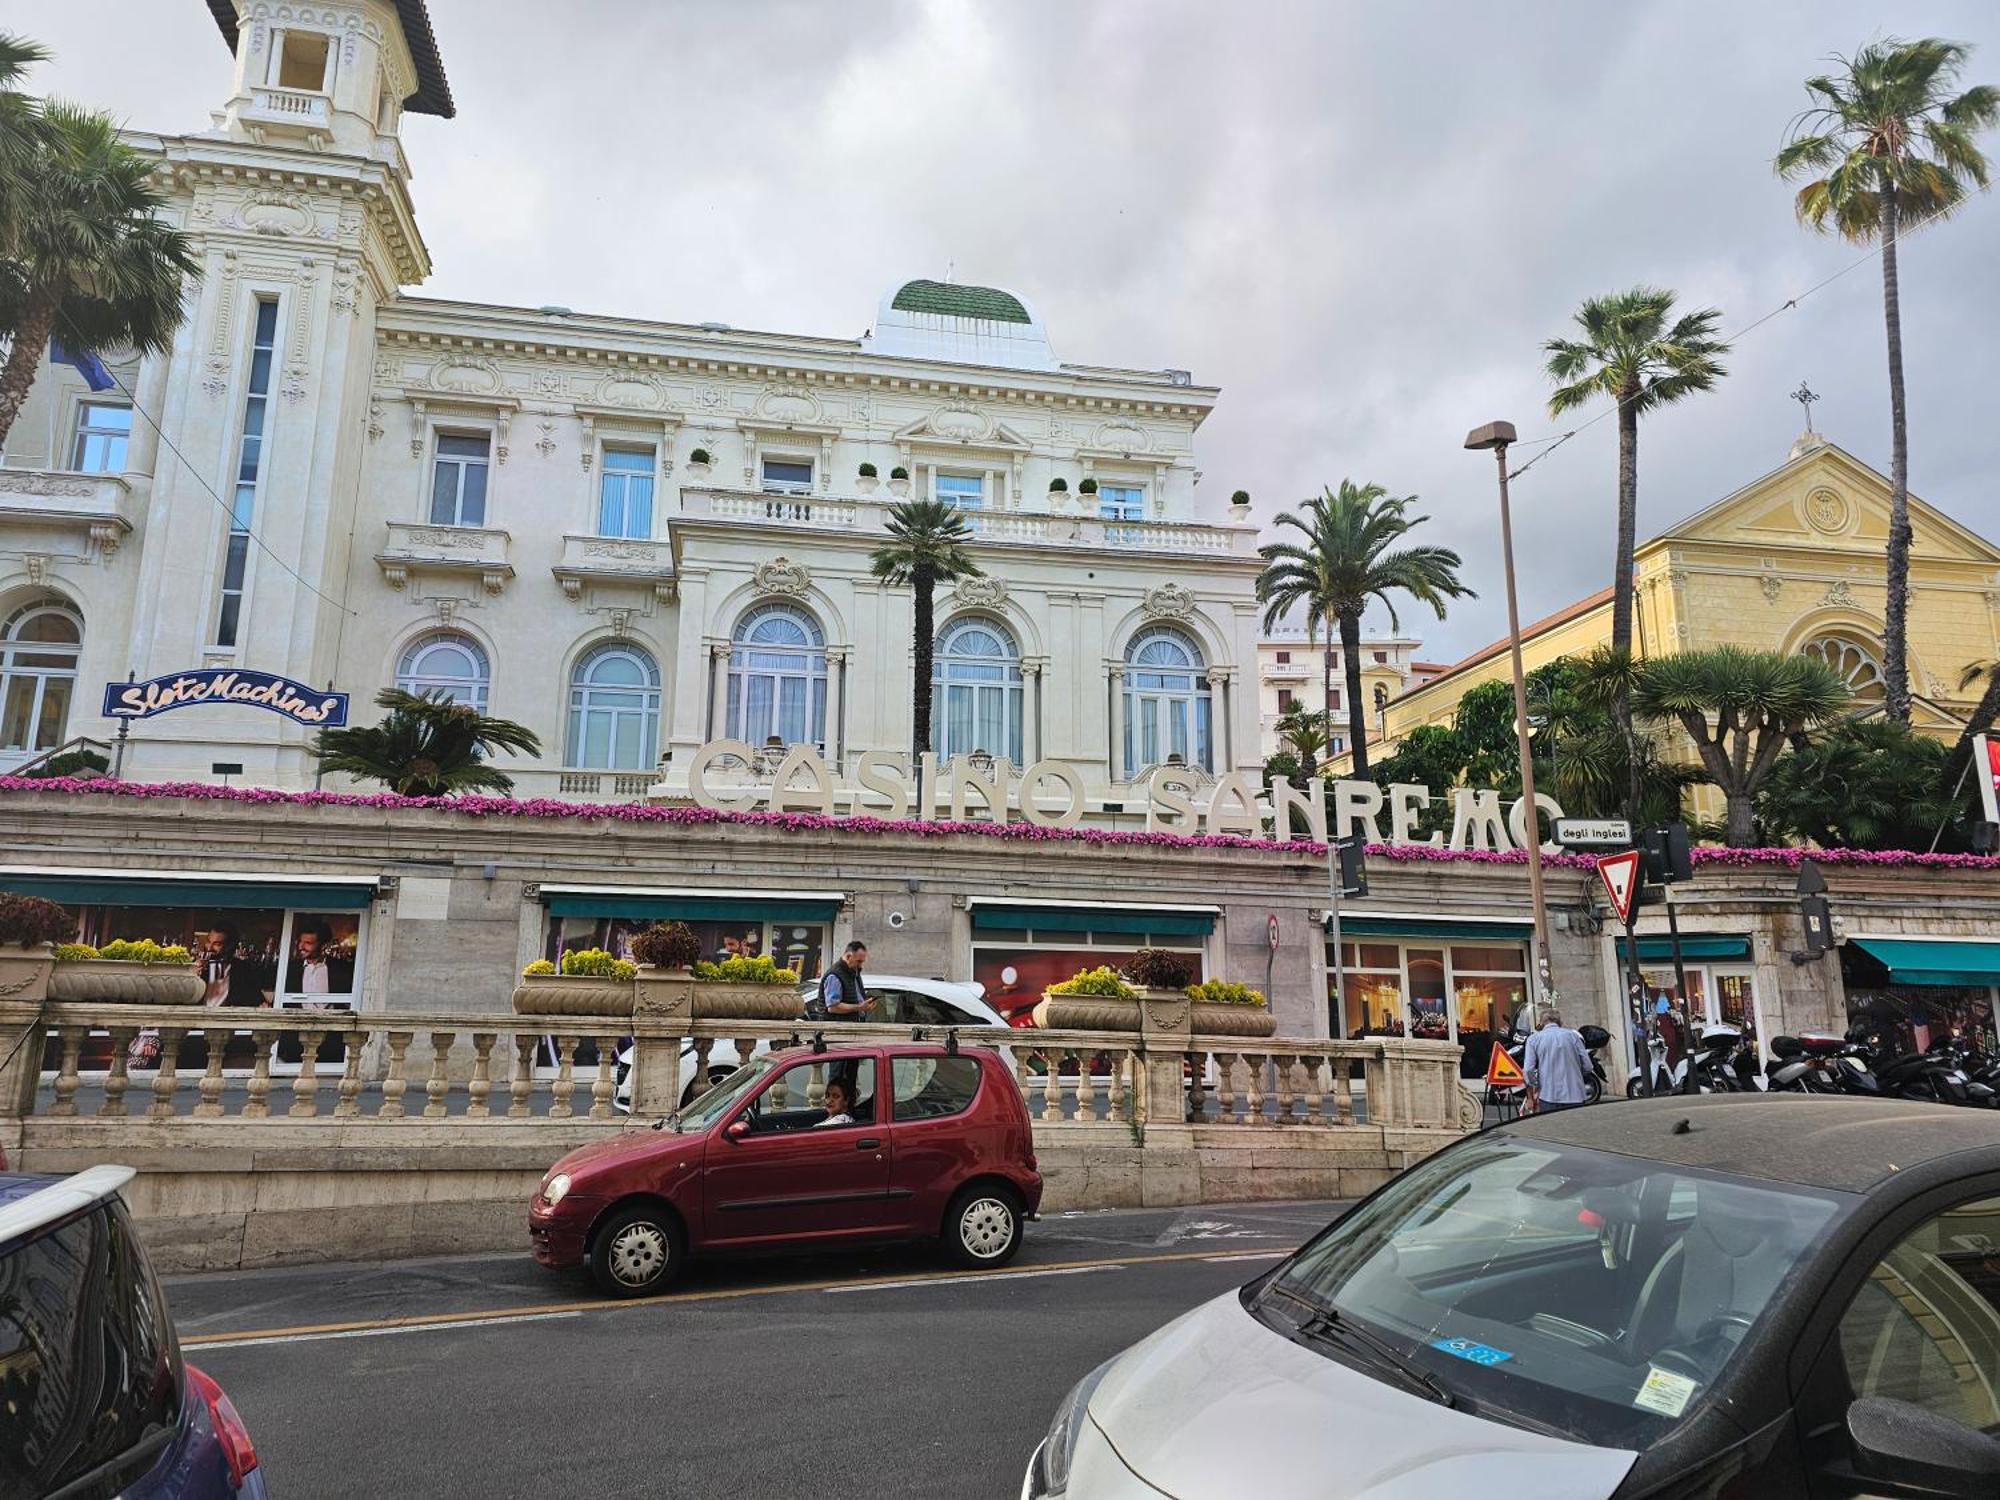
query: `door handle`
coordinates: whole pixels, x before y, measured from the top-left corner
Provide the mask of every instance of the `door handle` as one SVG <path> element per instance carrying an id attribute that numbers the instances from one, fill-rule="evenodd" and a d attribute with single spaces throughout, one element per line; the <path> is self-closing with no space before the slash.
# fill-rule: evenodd
<path id="1" fill-rule="evenodd" d="M 865 1151 L 879 1148 L 882 1142 L 877 1138 L 864 1138 L 857 1141 L 856 1149 Z"/>

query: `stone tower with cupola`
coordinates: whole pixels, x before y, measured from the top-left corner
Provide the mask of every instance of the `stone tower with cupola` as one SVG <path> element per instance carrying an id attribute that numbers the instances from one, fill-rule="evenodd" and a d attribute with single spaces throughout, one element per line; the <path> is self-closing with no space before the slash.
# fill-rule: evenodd
<path id="1" fill-rule="evenodd" d="M 135 403 L 160 425 L 135 422 L 131 469 L 142 532 L 137 597 L 122 660 L 99 659 L 111 676 L 147 678 L 193 667 L 254 667 L 318 686 L 331 684 L 356 602 L 346 597 L 354 513 L 365 441 L 381 424 L 370 403 L 378 308 L 429 275 L 429 258 L 415 223 L 400 127 L 407 113 L 454 113 L 423 0 L 345 0 L 322 4 L 269 0 L 207 0 L 215 24 L 234 57 L 232 92 L 207 133 L 136 138 L 160 156 L 177 218 L 194 239 L 202 270 L 173 350 L 140 366 Z M 146 776 L 209 775 L 217 758 L 241 765 L 249 780 L 310 778 L 309 731 L 280 717 L 198 707 L 145 723 L 135 735 L 134 768 Z"/>

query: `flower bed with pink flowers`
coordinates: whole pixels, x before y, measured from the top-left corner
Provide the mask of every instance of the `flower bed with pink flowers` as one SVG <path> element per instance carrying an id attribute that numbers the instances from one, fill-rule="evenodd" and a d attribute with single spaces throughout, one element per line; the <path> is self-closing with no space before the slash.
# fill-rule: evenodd
<path id="1" fill-rule="evenodd" d="M 809 813 L 727 812 L 690 805 L 567 802 L 555 799 L 467 795 L 441 798 L 409 797 L 398 794 L 279 790 L 194 783 L 146 783 L 96 778 L 32 779 L 0 775 L 0 791 L 53 796 L 100 796 L 280 805 L 435 810 L 476 817 L 593 820 L 673 826 L 740 824 L 799 830 L 838 829 L 846 834 L 939 837 L 964 835 L 1019 841 L 1259 850 L 1297 856 L 1324 857 L 1325 847 L 1318 841 L 1261 839 L 1238 835 L 1040 827 L 1029 823 L 837 817 Z M 1923 868 L 1941 870 L 2000 870 L 2000 856 L 1893 851 L 1811 850 L 1785 847 L 1742 849 L 1702 846 L 1693 851 L 1694 862 L 1721 867 L 1795 868 L 1807 856 L 1825 865 Z M 1525 864 L 1526 853 L 1446 849 L 1429 845 L 1368 845 L 1369 857 L 1403 862 Z M 1545 864 L 1588 869 L 1594 861 L 1586 855 L 1545 856 Z"/>

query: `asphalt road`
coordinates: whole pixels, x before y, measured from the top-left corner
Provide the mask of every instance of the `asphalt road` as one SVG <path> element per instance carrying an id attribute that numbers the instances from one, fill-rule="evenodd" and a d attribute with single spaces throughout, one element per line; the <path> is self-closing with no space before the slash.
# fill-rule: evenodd
<path id="1" fill-rule="evenodd" d="M 368 1496 L 481 1497 L 614 1494 L 692 1500 L 714 1497 L 1012 1497 L 1063 1392 L 1089 1369 L 1189 1308 L 1240 1285 L 1335 1216 L 1338 1204 L 1304 1203 L 1061 1214 L 1032 1225 L 1022 1254 L 1003 1272 L 956 1273 L 921 1248 L 694 1265 L 674 1292 L 645 1302 L 602 1302 L 579 1278 L 540 1271 L 523 1253 L 176 1277 L 167 1286 L 187 1356 L 222 1382 L 248 1423 L 275 1500 Z"/>

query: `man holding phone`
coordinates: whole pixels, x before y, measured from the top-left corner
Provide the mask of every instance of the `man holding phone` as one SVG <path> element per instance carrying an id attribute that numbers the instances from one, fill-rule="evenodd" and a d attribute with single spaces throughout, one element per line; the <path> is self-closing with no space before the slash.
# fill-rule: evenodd
<path id="1" fill-rule="evenodd" d="M 867 955 L 867 945 L 857 940 L 847 944 L 842 958 L 831 966 L 822 982 L 820 996 L 823 1009 L 828 1020 L 864 1021 L 875 1002 L 866 993 L 862 977 Z"/>

